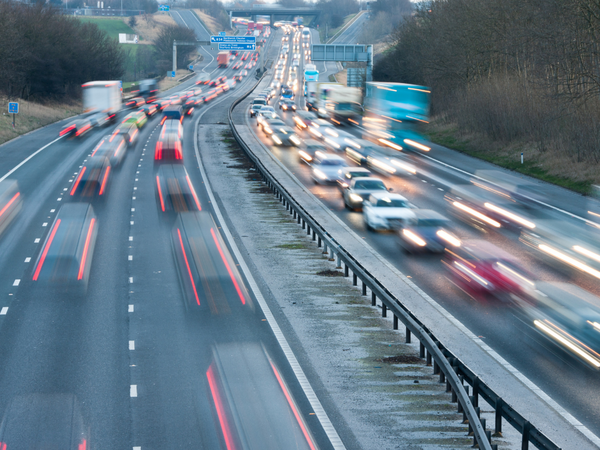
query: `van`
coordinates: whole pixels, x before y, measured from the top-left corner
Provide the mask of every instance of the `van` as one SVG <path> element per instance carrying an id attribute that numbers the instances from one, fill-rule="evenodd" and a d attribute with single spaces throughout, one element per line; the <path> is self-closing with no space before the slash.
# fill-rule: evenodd
<path id="1" fill-rule="evenodd" d="M 267 104 L 267 100 L 264 98 L 255 98 L 252 103 L 252 105 L 265 105 Z"/>
<path id="2" fill-rule="evenodd" d="M 183 112 L 181 106 L 167 106 L 163 111 L 163 117 L 168 119 L 166 120 L 181 120 L 183 116 Z"/>

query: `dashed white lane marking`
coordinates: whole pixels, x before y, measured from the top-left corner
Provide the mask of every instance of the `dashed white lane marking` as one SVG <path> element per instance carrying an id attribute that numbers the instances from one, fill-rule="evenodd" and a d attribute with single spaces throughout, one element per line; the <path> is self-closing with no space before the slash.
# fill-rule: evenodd
<path id="1" fill-rule="evenodd" d="M 25 258 L 24 262 L 27 263 L 29 263 L 31 261 L 31 257 L 26 257 L 28 258 Z"/>
<path id="2" fill-rule="evenodd" d="M 136 197 L 134 196 L 133 195 L 132 200 L 136 200 Z"/>
<path id="3" fill-rule="evenodd" d="M 438 187 L 438 190 L 443 191 L 445 191 L 443 189 Z"/>
<path id="4" fill-rule="evenodd" d="M 133 236 L 129 236 L 129 241 L 133 241 Z"/>
<path id="5" fill-rule="evenodd" d="M 42 224 L 42 227 L 45 227 L 49 224 L 46 222 Z"/>
<path id="6" fill-rule="evenodd" d="M 427 181 L 425 180 L 420 180 L 424 183 L 427 183 Z"/>
<path id="7" fill-rule="evenodd" d="M 128 312 L 134 312 L 134 306 L 133 304 L 129 304 L 128 307 Z"/>
<path id="8" fill-rule="evenodd" d="M 133 351 L 134 349 L 135 351 L 135 341 L 133 340 L 129 340 L 129 350 Z"/>
<path id="9" fill-rule="evenodd" d="M 63 198 L 58 198 L 57 201 L 61 201 L 62 199 Z"/>
<path id="10" fill-rule="evenodd" d="M 0 315 L 6 315 L 9 308 L 7 307 L 2 307 L 2 309 L 0 311 Z"/>
<path id="11" fill-rule="evenodd" d="M 21 280 L 19 279 L 15 279 L 13 283 L 13 286 L 19 286 Z"/>
<path id="12" fill-rule="evenodd" d="M 129 282 L 130 284 L 133 283 L 133 277 L 129 277 Z"/>
<path id="13" fill-rule="evenodd" d="M 70 179 L 69 182 L 73 182 L 73 179 Z"/>
<path id="14" fill-rule="evenodd" d="M 134 445 L 133 450 L 141 450 L 142 447 L 140 446 L 135 446 Z"/>
<path id="15" fill-rule="evenodd" d="M 137 187 L 134 187 L 134 190 L 137 190 Z"/>
<path id="16" fill-rule="evenodd" d="M 134 221 L 130 221 L 130 225 L 134 225 Z"/>
<path id="17" fill-rule="evenodd" d="M 131 211 L 134 212 L 135 210 L 135 208 L 131 208 Z"/>
<path id="18" fill-rule="evenodd" d="M 130 397 L 136 397 L 138 396 L 137 389 L 137 385 L 130 385 Z"/>
<path id="19" fill-rule="evenodd" d="M 55 211 L 55 209 L 51 209 L 50 212 L 50 213 L 54 213 Z"/>
<path id="20" fill-rule="evenodd" d="M 69 188 L 64 188 L 63 191 L 67 191 L 68 189 Z"/>
<path id="21" fill-rule="evenodd" d="M 135 180 L 137 183 L 138 179 L 138 178 L 136 178 Z"/>
<path id="22" fill-rule="evenodd" d="M 34 241 L 34 243 L 39 243 L 40 242 L 40 238 L 36 238 Z"/>
<path id="23" fill-rule="evenodd" d="M 132 261 L 133 260 L 133 256 L 131 255 L 129 255 L 128 258 L 129 261 Z"/>

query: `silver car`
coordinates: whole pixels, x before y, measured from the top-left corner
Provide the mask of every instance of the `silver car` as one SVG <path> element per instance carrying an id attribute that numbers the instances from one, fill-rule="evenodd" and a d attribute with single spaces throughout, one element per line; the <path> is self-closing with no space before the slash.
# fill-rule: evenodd
<path id="1" fill-rule="evenodd" d="M 368 198 L 371 194 L 379 192 L 388 192 L 388 189 L 382 180 L 372 177 L 363 177 L 359 178 L 353 178 L 348 185 L 342 192 L 345 207 L 351 210 L 361 210 L 363 206 L 363 201 Z"/>

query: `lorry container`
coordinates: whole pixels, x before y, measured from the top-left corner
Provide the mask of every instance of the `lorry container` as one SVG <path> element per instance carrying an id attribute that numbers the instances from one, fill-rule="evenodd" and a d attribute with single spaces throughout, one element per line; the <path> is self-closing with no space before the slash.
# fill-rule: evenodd
<path id="1" fill-rule="evenodd" d="M 381 139 L 406 148 L 420 148 L 427 147 L 427 140 L 423 137 L 421 127 L 429 121 L 430 89 L 423 86 L 399 83 L 367 82 L 364 102 L 365 114 L 366 119 L 373 118 L 372 125 L 367 133 L 371 135 L 366 137 L 376 138 L 382 143 Z"/>
<path id="2" fill-rule="evenodd" d="M 309 110 L 316 110 L 316 92 L 319 73 L 316 68 L 316 65 L 312 64 L 306 64 L 304 74 L 304 93 L 305 97 L 306 105 Z"/>
<path id="3" fill-rule="evenodd" d="M 230 54 L 228 51 L 220 51 L 217 56 L 218 69 L 219 68 L 227 68 L 229 64 L 229 60 Z"/>
<path id="4" fill-rule="evenodd" d="M 248 21 L 248 31 L 250 32 L 254 31 L 255 27 L 255 22 L 253 21 Z"/>
<path id="5" fill-rule="evenodd" d="M 264 28 L 264 24 L 262 23 L 256 23 L 255 26 L 255 30 L 258 30 L 262 32 Z"/>
<path id="6" fill-rule="evenodd" d="M 338 120 L 346 120 L 360 115 L 362 108 L 361 104 L 362 98 L 362 91 L 358 88 L 344 86 L 338 83 L 319 83 L 317 86 L 317 113 L 320 117 L 337 119 Z"/>
<path id="7" fill-rule="evenodd" d="M 100 112 L 104 112 L 109 115 L 116 114 L 121 108 L 122 98 L 121 81 L 92 81 L 82 85 L 83 97 L 83 103 L 84 113 Z"/>

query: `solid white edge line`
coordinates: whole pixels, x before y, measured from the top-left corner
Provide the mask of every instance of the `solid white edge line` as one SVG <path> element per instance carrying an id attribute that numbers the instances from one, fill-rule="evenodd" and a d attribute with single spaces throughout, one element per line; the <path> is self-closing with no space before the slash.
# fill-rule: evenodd
<path id="1" fill-rule="evenodd" d="M 334 449 L 339 450 L 344 450 L 346 448 L 319 400 L 274 317 L 243 257 L 237 246 L 215 199 L 198 150 L 198 128 L 199 122 L 203 114 L 201 114 L 197 119 L 194 130 L 194 141 L 195 153 L 200 171 L 204 181 L 205 187 L 218 220 L 236 258 L 240 264 L 240 268 L 244 273 L 252 291 L 260 306 L 273 332 L 312 408 Z"/>
<path id="2" fill-rule="evenodd" d="M 36 151 L 12 169 L 2 177 L 0 179 L 0 183 L 3 181 L 27 162 L 42 151 L 51 145 L 64 137 L 65 136 L 59 136 L 59 137 L 42 147 Z"/>

